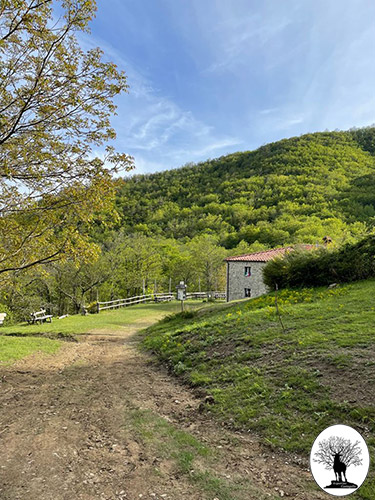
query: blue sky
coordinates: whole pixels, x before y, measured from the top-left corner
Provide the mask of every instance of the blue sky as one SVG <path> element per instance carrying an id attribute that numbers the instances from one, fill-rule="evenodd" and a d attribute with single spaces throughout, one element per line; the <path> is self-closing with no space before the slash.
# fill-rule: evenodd
<path id="1" fill-rule="evenodd" d="M 112 120 L 117 133 L 116 148 L 135 157 L 137 174 L 179 167 L 189 162 L 197 162 L 237 151 L 251 150 L 269 142 L 309 132 L 365 126 L 375 123 L 375 0 L 97 0 L 98 13 L 91 27 L 91 37 L 86 43 L 100 46 L 111 60 L 127 73 L 130 92 L 116 99 L 119 115 Z"/>

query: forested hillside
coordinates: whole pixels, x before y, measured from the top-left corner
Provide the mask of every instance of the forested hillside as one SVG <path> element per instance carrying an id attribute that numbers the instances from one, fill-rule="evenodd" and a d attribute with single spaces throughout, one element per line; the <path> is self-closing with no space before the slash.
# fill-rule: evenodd
<path id="1" fill-rule="evenodd" d="M 225 290 L 225 257 L 291 243 L 321 242 L 323 236 L 329 234 L 335 247 L 360 240 L 371 231 L 375 222 L 375 127 L 353 131 L 311 134 L 266 145 L 253 152 L 238 153 L 196 165 L 149 175 L 138 175 L 118 181 L 117 208 L 121 217 L 117 227 L 81 226 L 80 232 L 88 231 L 96 244 L 96 252 L 90 260 L 80 255 L 40 267 L 18 276 L 0 292 L 1 309 L 8 312 L 7 320 L 22 318 L 42 305 L 54 314 L 74 313 L 97 299 L 108 300 L 149 292 L 174 290 L 180 280 L 184 280 L 189 291 L 208 290 Z"/>
<path id="2" fill-rule="evenodd" d="M 195 165 L 148 175 L 136 175 L 120 182 L 117 204 L 121 215 L 121 224 L 125 230 L 176 238 L 193 237 L 203 232 L 219 235 L 219 243 L 227 248 L 234 248 L 242 239 L 251 244 L 256 241 L 271 246 L 297 242 L 316 242 L 325 234 L 329 234 L 337 243 L 359 237 L 374 225 L 375 207 L 375 127 L 344 132 L 329 132 L 309 134 L 265 145 L 255 151 L 240 152 Z"/>

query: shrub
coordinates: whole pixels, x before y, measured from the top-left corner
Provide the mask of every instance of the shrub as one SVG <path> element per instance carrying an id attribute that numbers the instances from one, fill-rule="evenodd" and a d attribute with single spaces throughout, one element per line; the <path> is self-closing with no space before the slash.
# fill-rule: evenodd
<path id="1" fill-rule="evenodd" d="M 335 282 L 348 282 L 375 277 L 375 235 L 371 235 L 356 244 L 347 244 L 340 249 L 331 251 L 323 248 L 313 251 L 305 251 L 297 250 L 289 253 L 282 258 L 275 259 L 266 265 L 263 271 L 265 284 L 274 290 L 276 282 L 279 288 L 290 287 L 300 287 L 323 286 Z"/>

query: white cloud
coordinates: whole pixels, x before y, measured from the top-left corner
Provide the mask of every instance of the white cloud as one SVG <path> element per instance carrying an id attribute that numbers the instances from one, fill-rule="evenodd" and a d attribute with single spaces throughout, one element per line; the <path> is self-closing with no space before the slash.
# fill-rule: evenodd
<path id="1" fill-rule="evenodd" d="M 261 110 L 259 112 L 260 115 L 267 115 L 272 114 L 278 111 L 278 108 L 274 107 L 276 108 L 269 108 Z"/>
<path id="2" fill-rule="evenodd" d="M 183 153 L 190 154 L 193 160 L 200 157 L 214 153 L 219 153 L 219 152 L 235 146 L 238 146 L 242 143 L 237 140 L 226 139 L 224 139 L 220 141 L 220 140 L 213 142 L 209 143 L 204 146 L 200 148 L 190 150 L 180 151 Z"/>
<path id="3" fill-rule="evenodd" d="M 118 149 L 123 150 L 135 157 L 137 173 L 141 170 L 145 172 L 176 167 L 189 161 L 200 161 L 205 159 L 205 155 L 211 154 L 215 156 L 221 155 L 228 148 L 241 144 L 241 139 L 216 133 L 214 127 L 196 118 L 190 110 L 185 110 L 163 95 L 113 47 L 103 40 L 85 37 L 82 41 L 87 49 L 98 45 L 104 50 L 106 57 L 116 63 L 120 69 L 124 69 L 127 74 L 131 92 L 117 98 L 117 116 L 112 119 L 117 135 L 115 145 Z"/>
<path id="4" fill-rule="evenodd" d="M 262 15 L 261 8 L 257 13 L 252 15 L 243 17 L 243 13 L 239 12 L 237 17 L 230 17 L 220 22 L 211 30 L 210 34 L 214 39 L 216 43 L 212 45 L 212 53 L 213 61 L 205 71 L 208 72 L 216 72 L 232 70 L 238 65 L 245 65 L 265 49 L 265 46 L 276 38 L 282 36 L 283 31 L 289 27 L 291 20 L 288 13 L 276 12 L 272 15 Z"/>
<path id="5" fill-rule="evenodd" d="M 343 0 L 339 2 L 320 0 L 268 0 L 261 2 L 218 0 L 214 2 L 163 0 L 154 11 L 162 16 L 168 29 L 161 32 L 153 13 L 146 17 L 146 24 L 140 24 L 139 12 L 128 2 L 110 0 L 117 10 L 130 16 L 124 23 L 132 37 L 140 35 L 129 53 L 135 60 L 128 60 L 126 49 L 119 51 L 125 38 L 113 37 L 118 49 L 100 39 L 86 38 L 87 46 L 101 46 L 110 59 L 127 72 L 131 93 L 118 98 L 118 115 L 113 122 L 118 134 L 115 146 L 135 157 L 138 173 L 175 167 L 191 161 L 195 162 L 241 149 L 248 149 L 273 140 L 310 131 L 361 126 L 375 122 L 375 67 L 373 63 L 375 48 L 375 4 L 373 0 Z M 155 55 L 151 65 L 143 52 Z M 176 45 L 171 51 L 170 34 Z"/>

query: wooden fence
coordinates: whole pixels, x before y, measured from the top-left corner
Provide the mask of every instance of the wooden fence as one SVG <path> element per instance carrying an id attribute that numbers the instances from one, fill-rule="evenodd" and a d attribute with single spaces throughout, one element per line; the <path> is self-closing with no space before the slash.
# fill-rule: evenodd
<path id="1" fill-rule="evenodd" d="M 226 297 L 226 292 L 212 291 L 210 292 L 195 292 L 187 293 L 186 295 L 187 299 L 203 299 L 201 300 L 208 298 L 221 299 L 225 299 Z"/>
<path id="2" fill-rule="evenodd" d="M 175 295 L 167 293 L 157 293 L 155 294 L 143 295 L 103 302 L 97 302 L 97 312 L 108 309 L 116 309 L 121 307 L 125 307 L 138 304 L 152 302 L 162 302 L 167 301 L 176 300 Z M 225 292 L 220 292 L 215 291 L 211 292 L 195 292 L 187 293 L 186 298 L 189 299 L 204 299 L 208 298 L 221 299 L 225 299 L 226 295 Z"/>
<path id="3" fill-rule="evenodd" d="M 97 302 L 97 312 L 107 309 L 114 309 L 142 303 L 153 302 L 157 302 L 170 301 L 176 298 L 171 294 L 150 294 L 148 295 L 141 295 L 123 299 L 119 299 L 111 301 L 103 302 Z"/>

